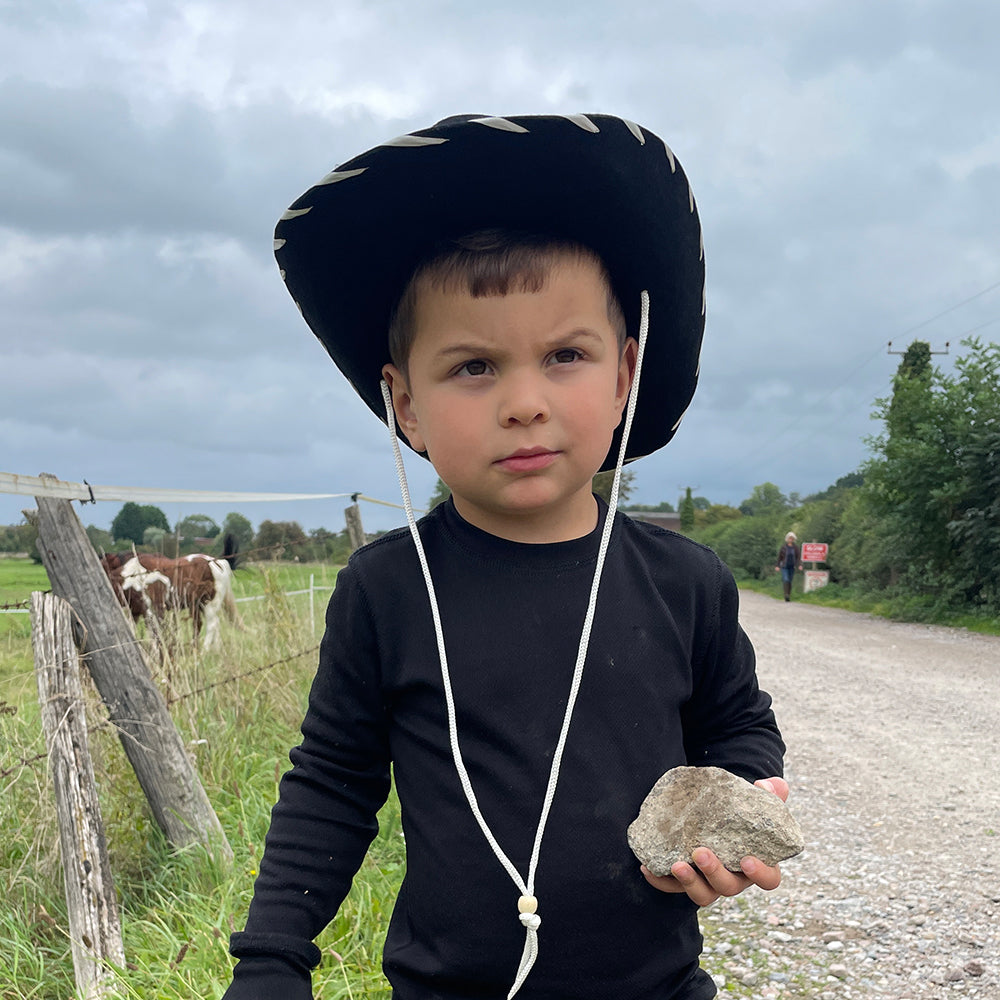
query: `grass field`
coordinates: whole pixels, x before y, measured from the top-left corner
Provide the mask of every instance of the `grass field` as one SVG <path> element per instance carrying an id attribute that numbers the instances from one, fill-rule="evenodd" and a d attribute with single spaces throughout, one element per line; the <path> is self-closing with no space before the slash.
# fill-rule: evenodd
<path id="1" fill-rule="evenodd" d="M 91 732 L 91 742 L 111 860 L 120 902 L 128 968 L 118 970 L 117 989 L 120 997 L 163 1000 L 219 997 L 229 981 L 228 936 L 243 924 L 280 774 L 286 769 L 288 749 L 295 744 L 316 659 L 317 634 L 312 633 L 308 595 L 283 597 L 288 590 L 334 585 L 336 566 L 258 563 L 236 574 L 239 595 L 265 597 L 239 606 L 247 631 L 226 630 L 222 654 L 178 660 L 160 685 L 179 693 L 242 674 L 250 675 L 178 701 L 171 709 L 236 855 L 231 866 L 217 864 L 202 851 L 172 852 L 161 838 L 116 738 L 105 728 Z M 52 796 L 47 777 L 33 674 L 28 616 L 19 614 L 0 642 L 0 939 L 0 999 L 7 1000 L 62 1000 L 75 994 Z M 320 940 L 324 961 L 314 977 L 318 997 L 386 998 L 389 994 L 380 973 L 380 954 L 389 914 L 404 867 L 397 803 L 391 799 L 382 814 L 382 830 L 346 904 Z M 0 560 L 0 600 L 11 603 L 47 586 L 43 570 L 27 562 Z M 91 689 L 89 710 L 92 725 L 99 725 L 104 712 Z M 316 595 L 315 627 L 320 628 L 328 592 Z"/>

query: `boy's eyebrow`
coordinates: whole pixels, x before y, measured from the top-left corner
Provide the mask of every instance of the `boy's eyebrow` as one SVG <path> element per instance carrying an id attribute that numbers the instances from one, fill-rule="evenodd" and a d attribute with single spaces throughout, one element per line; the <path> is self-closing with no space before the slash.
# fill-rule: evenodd
<path id="1" fill-rule="evenodd" d="M 461 356 L 494 355 L 504 350 L 504 343 L 493 343 L 469 341 L 463 341 L 443 346 L 434 353 L 436 357 L 446 359 L 455 356 Z M 552 350 L 564 345 L 567 341 L 584 339 L 601 342 L 602 338 L 599 332 L 587 327 L 578 327 L 551 337 L 545 344 L 545 350 Z"/>

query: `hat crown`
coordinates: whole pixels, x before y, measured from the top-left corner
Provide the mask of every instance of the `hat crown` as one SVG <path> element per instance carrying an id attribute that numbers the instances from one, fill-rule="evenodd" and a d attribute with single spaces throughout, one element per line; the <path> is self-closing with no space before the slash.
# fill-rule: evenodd
<path id="1" fill-rule="evenodd" d="M 389 361 L 387 335 L 391 314 L 408 279 L 433 246 L 476 230 L 490 228 L 538 232 L 582 244 L 594 250 L 605 264 L 633 335 L 638 328 L 641 292 L 649 291 L 650 331 L 644 393 L 631 438 L 629 460 L 659 448 L 673 436 L 694 393 L 704 321 L 704 254 L 696 204 L 685 174 L 670 148 L 655 134 L 631 121 L 603 114 L 525 116 L 456 115 L 382 143 L 337 166 L 291 205 L 275 227 L 275 252 L 284 281 L 310 327 L 372 411 L 384 420 L 379 382 L 382 365 Z"/>

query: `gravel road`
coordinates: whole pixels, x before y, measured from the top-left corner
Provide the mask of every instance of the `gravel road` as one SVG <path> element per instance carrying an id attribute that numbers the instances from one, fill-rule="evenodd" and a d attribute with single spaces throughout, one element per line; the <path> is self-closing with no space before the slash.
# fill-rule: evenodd
<path id="1" fill-rule="evenodd" d="M 894 623 L 861 614 L 780 601 L 743 591 L 741 619 L 756 648 L 761 685 L 770 692 L 787 745 L 786 774 L 792 788 L 789 804 L 806 832 L 806 852 L 783 865 L 783 885 L 772 894 L 752 890 L 735 899 L 722 900 L 702 913 L 706 942 L 705 967 L 715 976 L 721 995 L 766 998 L 890 998 L 900 1000 L 961 996 L 1000 999 L 1000 639 L 939 627 Z"/>

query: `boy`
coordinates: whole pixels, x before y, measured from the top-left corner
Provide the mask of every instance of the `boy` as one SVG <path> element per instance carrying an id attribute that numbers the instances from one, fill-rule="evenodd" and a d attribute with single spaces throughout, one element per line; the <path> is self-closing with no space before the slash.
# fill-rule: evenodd
<path id="1" fill-rule="evenodd" d="M 281 786 L 246 928 L 230 945 L 239 962 L 226 1000 L 306 1000 L 319 952 L 310 941 L 334 916 L 374 834 L 393 768 L 407 842 L 407 870 L 387 936 L 383 963 L 396 1000 L 523 997 L 544 1000 L 704 1000 L 716 991 L 699 964 L 697 907 L 755 884 L 773 889 L 781 876 L 752 858 L 736 876 L 705 849 L 661 879 L 641 871 L 626 843 L 626 829 L 656 778 L 679 763 L 723 766 L 784 796 L 782 745 L 766 695 L 757 688 L 752 648 L 738 624 L 736 587 L 713 553 L 680 537 L 618 515 L 591 494 L 592 475 L 660 447 L 672 436 L 694 391 L 703 322 L 703 258 L 694 201 L 678 163 L 659 139 L 631 122 L 595 116 L 451 119 L 370 151 L 336 169 L 286 211 L 276 233 L 276 252 L 286 283 L 307 321 L 367 404 L 431 460 L 453 497 L 414 524 L 395 436 L 397 463 L 411 530 L 387 535 L 355 554 L 338 578 L 300 744 Z"/>

